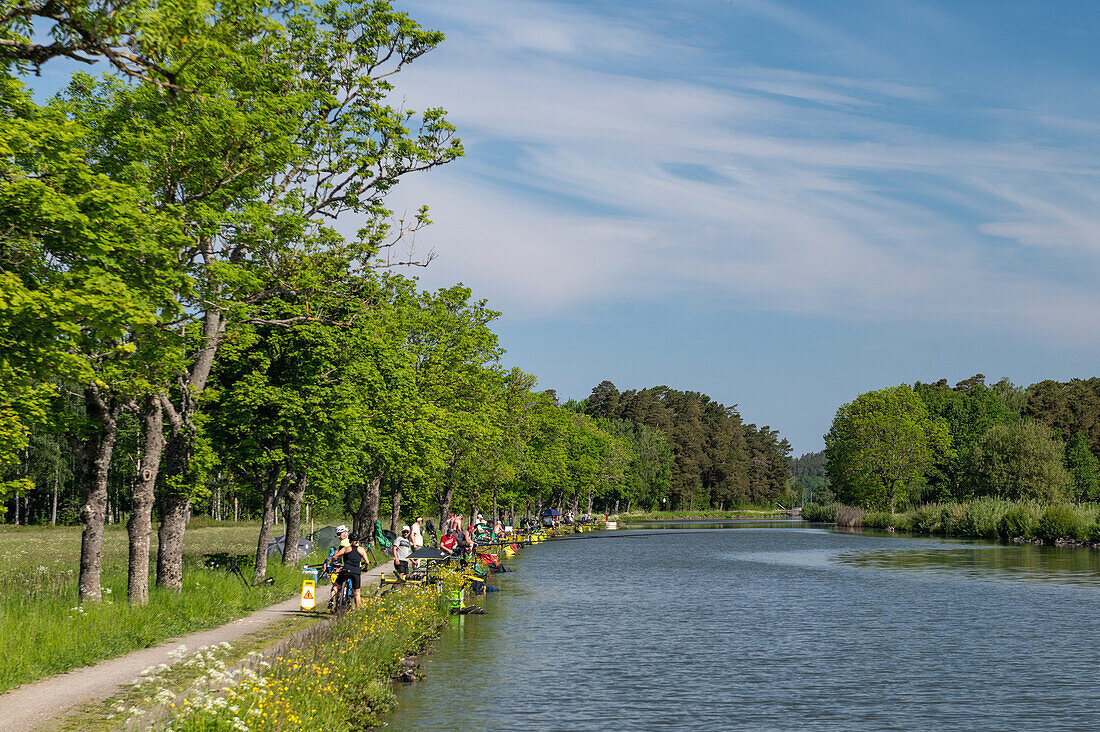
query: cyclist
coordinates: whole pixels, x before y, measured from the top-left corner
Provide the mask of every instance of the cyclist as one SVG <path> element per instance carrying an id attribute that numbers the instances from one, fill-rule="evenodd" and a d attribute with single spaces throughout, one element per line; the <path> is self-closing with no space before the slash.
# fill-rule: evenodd
<path id="1" fill-rule="evenodd" d="M 335 549 L 342 549 L 351 545 L 348 538 L 349 528 L 342 524 L 336 527 L 336 536 L 338 544 L 336 548 L 330 549 L 329 560 L 334 564 L 336 563 L 333 558 Z M 334 605 L 335 600 L 341 587 L 341 583 L 337 579 L 330 587 L 330 595 L 327 606 L 331 609 Z"/>
<path id="2" fill-rule="evenodd" d="M 349 546 L 339 548 L 332 556 L 334 561 L 342 561 L 342 566 L 334 586 L 334 592 L 338 592 L 344 582 L 350 582 L 353 593 L 353 602 L 355 610 L 360 607 L 361 599 L 361 565 L 368 560 L 366 552 L 358 543 L 358 534 L 353 533 L 348 536 Z"/>

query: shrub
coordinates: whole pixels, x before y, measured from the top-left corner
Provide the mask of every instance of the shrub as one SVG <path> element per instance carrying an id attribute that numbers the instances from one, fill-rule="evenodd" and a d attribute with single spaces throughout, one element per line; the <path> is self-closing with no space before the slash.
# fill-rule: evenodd
<path id="1" fill-rule="evenodd" d="M 1078 532 L 1078 517 L 1073 508 L 1065 504 L 1054 504 L 1047 508 L 1040 518 L 1036 530 L 1036 534 L 1045 541 L 1052 542 L 1062 538 L 1075 537 Z"/>
<path id="2" fill-rule="evenodd" d="M 862 523 L 863 527 L 885 529 L 893 527 L 893 515 L 888 512 L 878 511 L 868 511 L 863 514 Z"/>
<path id="3" fill-rule="evenodd" d="M 998 523 L 1011 504 L 1005 501 L 991 498 L 982 498 L 963 504 L 963 510 L 958 522 L 958 531 L 961 535 L 973 537 L 992 538 L 998 536 Z"/>
<path id="4" fill-rule="evenodd" d="M 1040 508 L 1034 503 L 1018 503 L 1009 507 L 1001 517 L 997 527 L 998 535 L 1009 539 L 1017 537 L 1030 538 L 1034 536 L 1040 515 Z"/>
<path id="5" fill-rule="evenodd" d="M 930 534 L 940 531 L 942 527 L 942 510 L 940 504 L 930 504 L 919 507 L 913 511 L 911 518 L 911 530 Z"/>
<path id="6" fill-rule="evenodd" d="M 803 508 L 803 518 L 809 521 L 829 523 L 836 523 L 838 513 L 842 506 L 838 503 L 832 503 L 823 505 L 810 503 Z"/>
<path id="7" fill-rule="evenodd" d="M 843 506 L 838 510 L 835 522 L 838 526 L 851 527 L 859 527 L 863 525 L 864 512 L 861 508 L 850 506 Z"/>
<path id="8" fill-rule="evenodd" d="M 1076 530 L 1072 536 L 1077 540 L 1082 541 L 1094 540 L 1100 537 L 1100 507 L 1096 504 L 1077 504 L 1072 507 L 1077 519 Z"/>
<path id="9" fill-rule="evenodd" d="M 947 503 L 940 506 L 940 527 L 943 534 L 949 536 L 953 536 L 962 535 L 961 528 L 966 509 L 964 504 L 956 503 Z"/>

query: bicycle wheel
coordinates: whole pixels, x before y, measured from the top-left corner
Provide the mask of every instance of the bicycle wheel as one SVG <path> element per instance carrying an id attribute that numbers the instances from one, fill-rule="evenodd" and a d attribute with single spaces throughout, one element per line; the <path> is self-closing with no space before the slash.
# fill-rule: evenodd
<path id="1" fill-rule="evenodd" d="M 337 595 L 334 607 L 334 613 L 339 616 L 347 612 L 351 603 L 351 593 L 350 580 L 342 585 L 341 590 Z"/>

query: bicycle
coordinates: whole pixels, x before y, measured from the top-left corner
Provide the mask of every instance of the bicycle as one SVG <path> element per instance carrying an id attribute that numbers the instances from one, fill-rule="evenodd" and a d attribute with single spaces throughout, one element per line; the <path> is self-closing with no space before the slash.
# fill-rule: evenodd
<path id="1" fill-rule="evenodd" d="M 353 603 L 354 592 L 350 581 L 337 582 L 339 575 L 343 568 L 340 564 L 327 561 L 318 565 L 307 565 L 318 570 L 320 574 L 328 576 L 332 587 L 328 604 L 329 611 L 337 615 L 344 615 Z"/>

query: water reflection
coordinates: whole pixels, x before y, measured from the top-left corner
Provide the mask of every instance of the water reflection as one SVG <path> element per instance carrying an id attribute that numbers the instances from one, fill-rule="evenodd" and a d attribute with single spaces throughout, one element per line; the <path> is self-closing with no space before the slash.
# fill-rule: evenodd
<path id="1" fill-rule="evenodd" d="M 625 529 L 728 529 L 733 528 L 804 529 L 812 525 L 808 522 L 798 519 L 686 519 L 670 521 L 640 521 L 618 524 Z"/>
<path id="2" fill-rule="evenodd" d="M 1016 581 L 1053 582 L 1076 585 L 1100 586 L 1100 553 L 1086 549 L 1064 548 L 1024 545 L 971 544 L 967 545 L 933 543 L 926 541 L 927 545 L 918 547 L 909 542 L 903 547 L 840 552 L 833 558 L 838 564 L 877 570 L 900 570 L 927 573 L 948 573 L 953 575 L 990 581 Z"/>

